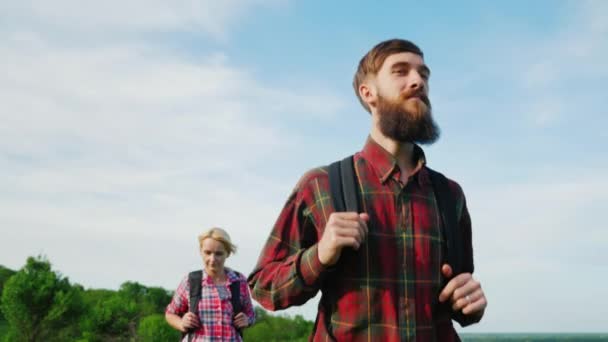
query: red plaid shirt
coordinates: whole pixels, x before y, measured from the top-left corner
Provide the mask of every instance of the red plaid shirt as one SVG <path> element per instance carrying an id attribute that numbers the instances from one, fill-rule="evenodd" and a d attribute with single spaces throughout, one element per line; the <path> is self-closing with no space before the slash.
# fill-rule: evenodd
<path id="1" fill-rule="evenodd" d="M 254 298 L 265 308 L 276 310 L 303 304 L 322 290 L 315 327 L 310 339 L 317 341 L 460 341 L 452 325 L 452 313 L 450 305 L 438 304 L 438 297 L 444 283 L 441 273 L 445 244 L 442 237 L 440 219 L 428 171 L 424 166 L 403 185 L 400 181 L 400 171 L 393 156 L 369 138 L 363 150 L 354 156 L 356 173 L 361 185 L 363 210 L 370 215 L 369 232 L 365 242 L 357 251 L 349 248 L 344 249 L 337 264 L 329 268 L 322 265 L 318 258 L 317 245 L 330 214 L 334 211 L 329 194 L 327 167 L 310 170 L 304 175 L 287 201 L 260 256 L 256 267 L 249 277 L 249 284 Z M 456 182 L 449 181 L 457 202 L 458 219 L 465 246 L 471 246 L 471 225 L 462 190 Z M 425 163 L 424 152 L 416 145 L 414 157 L 416 162 Z M 464 251 L 465 263 L 473 266 L 472 247 Z M 474 321 L 469 317 L 458 318 L 465 325 Z"/>
<path id="2" fill-rule="evenodd" d="M 194 332 L 193 342 L 214 341 L 242 341 L 233 324 L 233 312 L 231 300 L 230 284 L 235 281 L 240 281 L 240 299 L 242 304 L 243 312 L 248 317 L 250 326 L 255 322 L 255 316 L 247 283 L 247 281 L 243 275 L 230 269 L 226 268 L 227 278 L 227 282 L 220 287 L 216 286 L 204 270 L 201 285 L 201 299 L 198 304 L 198 315 L 200 323 L 200 328 Z M 166 312 L 175 314 L 181 317 L 189 311 L 189 292 L 190 288 L 187 274 L 180 283 L 175 293 L 171 302 L 166 308 Z M 186 336 L 182 341 L 188 341 Z"/>

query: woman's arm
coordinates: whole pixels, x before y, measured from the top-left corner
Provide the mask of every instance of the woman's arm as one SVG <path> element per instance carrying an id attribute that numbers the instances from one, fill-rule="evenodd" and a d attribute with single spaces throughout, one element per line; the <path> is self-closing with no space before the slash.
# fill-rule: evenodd
<path id="1" fill-rule="evenodd" d="M 186 332 L 185 328 L 182 324 L 181 318 L 177 315 L 172 313 L 166 312 L 165 315 L 166 320 L 170 326 L 177 330 L 181 332 Z"/>
<path id="2" fill-rule="evenodd" d="M 181 317 L 175 314 L 166 311 L 165 316 L 166 320 L 170 326 L 179 331 L 185 333 L 190 329 L 199 327 L 199 321 L 198 317 L 194 314 L 190 312 L 186 313 L 185 315 Z"/>
<path id="3" fill-rule="evenodd" d="M 171 301 L 168 305 L 165 311 L 165 317 L 168 324 L 177 330 L 183 332 L 187 332 L 187 329 L 199 327 L 199 322 L 198 317 L 193 313 L 189 312 L 189 288 L 188 275 L 182 279 L 175 292 Z"/>
<path id="4" fill-rule="evenodd" d="M 243 312 L 247 317 L 248 322 L 248 326 L 252 326 L 255 322 L 255 313 L 247 281 L 247 279 L 243 276 L 240 280 L 241 303 L 242 303 Z"/>

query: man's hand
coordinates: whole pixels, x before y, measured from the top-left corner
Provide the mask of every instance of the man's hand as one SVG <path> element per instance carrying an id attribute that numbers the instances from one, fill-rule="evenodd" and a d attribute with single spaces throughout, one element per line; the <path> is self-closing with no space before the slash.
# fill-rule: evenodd
<path id="1" fill-rule="evenodd" d="M 182 332 L 187 332 L 187 330 L 200 327 L 199 326 L 199 320 L 198 316 L 191 312 L 189 312 L 182 316 L 181 320 Z"/>
<path id="2" fill-rule="evenodd" d="M 234 318 L 234 326 L 240 329 L 247 327 L 249 323 L 248 317 L 242 312 L 239 312 Z"/>
<path id="3" fill-rule="evenodd" d="M 369 220 L 368 214 L 364 213 L 359 214 L 355 212 L 333 212 L 330 216 L 321 239 L 318 245 L 318 251 L 319 259 L 323 265 L 329 266 L 335 264 L 338 260 L 341 254 L 342 248 L 347 247 L 351 247 L 357 250 L 365 239 L 368 231 L 366 222 Z"/>
<path id="4" fill-rule="evenodd" d="M 440 294 L 439 299 L 440 302 L 444 302 L 449 299 L 452 305 L 452 310 L 457 311 L 462 310 L 462 314 L 481 316 L 483 313 L 487 305 L 487 300 L 479 282 L 474 279 L 470 273 L 462 273 L 451 279 L 444 288 Z M 452 275 L 452 269 L 448 264 L 444 264 L 441 271 L 444 276 L 449 279 Z"/>

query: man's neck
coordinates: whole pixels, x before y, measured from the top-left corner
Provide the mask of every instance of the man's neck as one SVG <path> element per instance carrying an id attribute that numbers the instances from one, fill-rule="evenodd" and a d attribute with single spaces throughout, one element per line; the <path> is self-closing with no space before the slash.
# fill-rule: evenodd
<path id="1" fill-rule="evenodd" d="M 405 182 L 408 178 L 418 170 L 418 165 L 413 163 L 414 144 L 407 142 L 399 142 L 383 135 L 378 128 L 372 127 L 370 135 L 372 139 L 392 155 L 394 156 L 401 172 L 401 180 Z"/>

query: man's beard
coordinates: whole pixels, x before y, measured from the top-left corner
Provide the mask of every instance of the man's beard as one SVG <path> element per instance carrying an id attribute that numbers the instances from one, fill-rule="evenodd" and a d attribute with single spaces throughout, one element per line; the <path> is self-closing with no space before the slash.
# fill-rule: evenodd
<path id="1" fill-rule="evenodd" d="M 396 141 L 423 144 L 432 144 L 440 137 L 440 129 L 434 121 L 432 115 L 432 111 L 430 102 L 427 96 L 422 94 L 417 95 L 419 100 L 410 98 L 414 95 L 410 93 L 401 95 L 397 101 L 392 101 L 385 98 L 378 94 L 377 109 L 379 116 L 379 128 L 382 134 Z"/>

